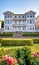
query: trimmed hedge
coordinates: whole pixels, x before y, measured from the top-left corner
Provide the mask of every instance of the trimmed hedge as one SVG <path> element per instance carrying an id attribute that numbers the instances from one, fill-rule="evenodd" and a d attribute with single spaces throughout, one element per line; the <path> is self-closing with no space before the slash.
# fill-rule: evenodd
<path id="1" fill-rule="evenodd" d="M 2 40 L 1 46 L 23 46 L 30 45 L 28 46 L 33 45 L 32 40 Z"/>
<path id="2" fill-rule="evenodd" d="M 35 38 L 37 39 L 33 39 L 33 43 L 35 44 L 39 44 L 39 38 Z"/>
<path id="3" fill-rule="evenodd" d="M 10 32 L 6 33 L 0 33 L 0 36 L 13 36 L 14 33 L 13 32 Z"/>
<path id="4" fill-rule="evenodd" d="M 31 33 L 27 32 L 22 33 L 22 36 L 39 36 L 39 32 L 32 32 L 34 33 L 30 32 Z"/>
<path id="5" fill-rule="evenodd" d="M 3 39 L 0 39 L 0 44 L 2 40 Z"/>

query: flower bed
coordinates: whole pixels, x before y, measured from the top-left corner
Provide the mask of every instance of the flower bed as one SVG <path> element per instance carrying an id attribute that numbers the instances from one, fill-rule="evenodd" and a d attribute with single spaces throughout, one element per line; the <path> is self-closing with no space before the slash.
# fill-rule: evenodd
<path id="1" fill-rule="evenodd" d="M 32 56 L 32 64 L 35 65 L 39 65 L 39 52 L 35 52 L 37 53 L 33 53 Z"/>
<path id="2" fill-rule="evenodd" d="M 0 64 L 7 65 L 19 65 L 17 63 L 17 59 L 15 58 L 10 57 L 9 55 L 7 55 L 3 56 L 0 60 Z"/>

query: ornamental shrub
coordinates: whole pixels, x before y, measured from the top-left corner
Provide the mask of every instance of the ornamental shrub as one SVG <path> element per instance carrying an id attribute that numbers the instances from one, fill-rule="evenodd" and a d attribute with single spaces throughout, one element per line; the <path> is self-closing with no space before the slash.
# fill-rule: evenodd
<path id="1" fill-rule="evenodd" d="M 28 45 L 29 46 L 33 45 L 32 40 L 2 40 L 1 46 L 24 46 Z"/>
<path id="2" fill-rule="evenodd" d="M 35 38 L 34 40 L 33 38 L 33 43 L 35 44 L 39 44 L 39 38 Z"/>
<path id="3" fill-rule="evenodd" d="M 17 49 L 16 52 L 15 57 L 17 58 L 19 65 L 31 65 L 31 53 L 30 49 L 26 48 L 28 47 L 23 47 L 25 48 Z"/>

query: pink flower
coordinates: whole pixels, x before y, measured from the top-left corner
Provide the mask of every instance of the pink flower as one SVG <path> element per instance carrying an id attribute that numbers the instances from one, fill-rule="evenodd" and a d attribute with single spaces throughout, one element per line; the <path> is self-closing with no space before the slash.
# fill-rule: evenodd
<path id="1" fill-rule="evenodd" d="M 17 63 L 17 59 L 15 57 L 14 59 L 14 63 Z"/>
<path id="2" fill-rule="evenodd" d="M 9 64 L 14 63 L 12 64 L 17 63 L 17 60 L 15 58 L 9 57 L 7 64 Z"/>
<path id="3" fill-rule="evenodd" d="M 36 53 L 39 55 L 39 52 Z"/>
<path id="4" fill-rule="evenodd" d="M 16 64 L 17 64 L 17 59 L 15 58 L 10 57 L 9 55 L 6 55 L 2 57 L 2 60 L 7 60 L 7 65 Z"/>
<path id="5" fill-rule="evenodd" d="M 2 57 L 2 60 L 6 60 L 10 57 L 7 55 L 6 55 Z"/>
<path id="6" fill-rule="evenodd" d="M 35 53 L 34 56 L 37 56 L 39 54 Z"/>

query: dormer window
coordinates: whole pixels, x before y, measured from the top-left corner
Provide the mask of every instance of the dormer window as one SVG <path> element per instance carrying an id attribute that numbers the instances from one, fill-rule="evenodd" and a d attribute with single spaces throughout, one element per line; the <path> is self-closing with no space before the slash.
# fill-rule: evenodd
<path id="1" fill-rule="evenodd" d="M 20 19 L 20 16 L 19 17 Z"/>
<path id="2" fill-rule="evenodd" d="M 7 16 L 9 19 L 9 14 Z"/>
<path id="3" fill-rule="evenodd" d="M 17 17 L 16 15 L 15 18 Z"/>
<path id="4" fill-rule="evenodd" d="M 35 17 L 34 14 L 33 17 Z"/>
<path id="5" fill-rule="evenodd" d="M 12 15 L 10 15 L 10 18 L 12 18 Z"/>
<path id="6" fill-rule="evenodd" d="M 23 17 L 24 19 L 24 16 Z"/>

